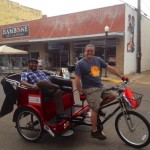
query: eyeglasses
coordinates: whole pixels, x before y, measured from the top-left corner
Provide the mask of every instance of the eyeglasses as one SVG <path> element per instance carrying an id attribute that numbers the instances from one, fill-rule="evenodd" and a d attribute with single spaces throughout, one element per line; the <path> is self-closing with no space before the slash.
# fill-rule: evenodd
<path id="1" fill-rule="evenodd" d="M 86 50 L 87 53 L 94 53 L 94 50 Z"/>

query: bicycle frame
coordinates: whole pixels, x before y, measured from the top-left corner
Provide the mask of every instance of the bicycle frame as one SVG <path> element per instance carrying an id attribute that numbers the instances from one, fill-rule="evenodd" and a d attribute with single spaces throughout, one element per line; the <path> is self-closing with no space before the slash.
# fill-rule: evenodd
<path id="1" fill-rule="evenodd" d="M 111 113 L 105 117 L 103 121 L 101 121 L 101 124 L 103 124 L 107 121 L 113 116 L 115 115 L 117 111 L 122 107 L 118 106 L 114 111 L 111 112 L 113 113 Z M 113 102 L 112 102 L 101 107 L 101 109 L 107 108 L 108 107 L 119 103 L 118 99 L 117 101 Z"/>
<path id="2" fill-rule="evenodd" d="M 126 117 L 127 114 L 128 116 L 127 112 L 128 109 L 125 103 L 126 103 L 125 100 L 124 95 L 123 97 L 123 92 L 126 87 L 126 86 L 125 82 L 122 86 L 122 88 L 120 88 L 117 90 L 116 90 L 118 94 L 118 96 L 115 101 L 107 104 L 99 108 L 103 109 L 108 107 L 119 103 L 119 106 L 113 111 L 105 117 L 104 116 L 104 120 L 101 121 L 100 117 L 102 116 L 98 115 L 98 129 L 99 127 L 102 131 L 103 127 L 103 124 L 108 121 L 111 117 L 113 117 L 116 113 L 117 112 L 121 109 L 121 113 L 122 111 L 125 118 L 127 125 L 130 131 L 133 131 L 134 129 L 133 124 L 131 119 L 127 119 L 129 118 L 129 116 Z M 130 120 L 130 125 L 129 123 Z"/>

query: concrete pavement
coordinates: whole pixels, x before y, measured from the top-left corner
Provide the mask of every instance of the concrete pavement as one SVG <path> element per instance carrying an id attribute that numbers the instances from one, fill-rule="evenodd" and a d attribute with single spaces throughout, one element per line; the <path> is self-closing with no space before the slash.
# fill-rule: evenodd
<path id="1" fill-rule="evenodd" d="M 142 72 L 140 74 L 138 73 L 133 73 L 125 75 L 125 77 L 128 77 L 130 82 L 134 82 L 145 85 L 150 85 L 150 70 Z M 108 72 L 107 73 L 107 77 L 102 77 L 102 80 L 106 82 L 120 83 L 123 81 L 116 76 Z M 0 75 L 1 78 L 5 76 L 6 75 L 8 74 L 3 74 L 2 76 Z M 74 78 L 74 73 L 73 76 L 70 78 Z"/>

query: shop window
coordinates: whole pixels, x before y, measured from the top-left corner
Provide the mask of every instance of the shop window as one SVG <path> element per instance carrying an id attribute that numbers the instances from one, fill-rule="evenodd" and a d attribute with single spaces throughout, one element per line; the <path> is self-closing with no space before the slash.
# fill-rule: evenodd
<path id="1" fill-rule="evenodd" d="M 109 56 L 107 61 L 110 66 L 116 66 L 116 57 L 114 56 Z"/>
<path id="2" fill-rule="evenodd" d="M 116 47 L 109 47 L 106 52 L 106 59 L 107 63 L 111 66 L 116 66 Z"/>
<path id="3" fill-rule="evenodd" d="M 39 52 L 31 52 L 31 58 L 38 59 L 39 55 Z"/>

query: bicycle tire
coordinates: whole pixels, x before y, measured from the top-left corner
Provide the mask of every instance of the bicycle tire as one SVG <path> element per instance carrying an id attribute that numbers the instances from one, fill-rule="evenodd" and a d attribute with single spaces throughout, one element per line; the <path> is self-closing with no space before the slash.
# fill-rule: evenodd
<path id="1" fill-rule="evenodd" d="M 125 117 L 123 113 L 124 112 L 119 113 L 117 117 L 116 116 L 115 125 L 116 131 L 119 136 L 126 144 L 135 148 L 141 148 L 147 146 L 150 142 L 150 125 L 146 118 L 140 114 L 134 111 L 127 111 Z M 128 123 L 130 123 L 130 127 L 133 123 L 132 131 L 129 130 L 127 123 L 125 119 L 126 116 L 127 118 Z M 132 120 L 132 123 L 131 122 Z"/>
<path id="2" fill-rule="evenodd" d="M 18 132 L 21 136 L 24 139 L 30 142 L 36 142 L 40 139 L 43 134 L 43 125 L 40 118 L 36 112 L 34 110 L 26 108 L 26 109 L 21 110 L 18 115 L 17 118 L 16 123 L 16 127 Z"/>

